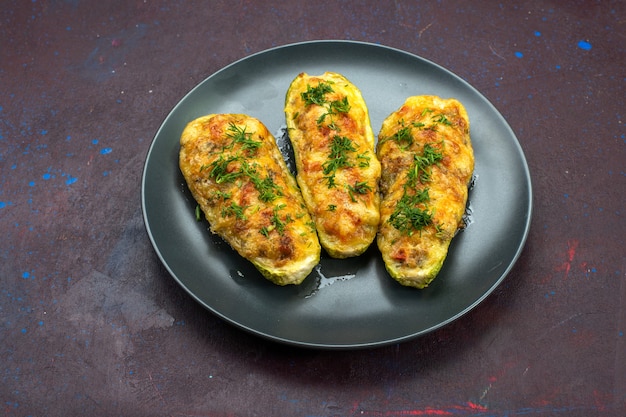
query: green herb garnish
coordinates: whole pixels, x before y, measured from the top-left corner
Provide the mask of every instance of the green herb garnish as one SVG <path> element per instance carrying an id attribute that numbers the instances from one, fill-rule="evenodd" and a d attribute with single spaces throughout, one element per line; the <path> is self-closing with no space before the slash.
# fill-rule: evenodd
<path id="1" fill-rule="evenodd" d="M 371 158 L 367 153 L 357 154 L 358 166 L 361 168 L 365 168 L 370 166 L 370 160 Z"/>
<path id="2" fill-rule="evenodd" d="M 352 140 L 344 136 L 335 135 L 332 139 L 330 146 L 330 152 L 327 160 L 322 165 L 322 169 L 328 184 L 328 189 L 336 186 L 334 179 L 336 171 L 341 168 L 354 166 L 349 160 L 348 153 L 357 151 Z"/>
<path id="3" fill-rule="evenodd" d="M 406 187 L 414 188 L 419 183 L 424 183 L 430 181 L 431 171 L 431 165 L 438 163 L 443 159 L 443 154 L 430 144 L 425 144 L 423 154 L 421 155 L 414 155 L 414 160 L 412 165 L 407 174 L 407 180 Z"/>
<path id="4" fill-rule="evenodd" d="M 236 144 L 242 144 L 242 150 L 252 153 L 258 149 L 262 145 L 261 141 L 257 141 L 252 139 L 252 133 L 246 132 L 246 126 L 242 127 L 244 128 L 238 126 L 233 123 L 230 123 L 227 131 L 226 136 L 232 139 L 232 143 L 230 147 L 231 148 Z"/>
<path id="5" fill-rule="evenodd" d="M 282 191 L 278 185 L 273 181 L 272 177 L 269 176 L 264 179 L 261 179 L 257 176 L 251 176 L 251 180 L 259 193 L 259 199 L 264 202 L 270 202 L 283 195 Z"/>
<path id="6" fill-rule="evenodd" d="M 243 207 L 239 205 L 234 202 L 231 202 L 231 205 L 222 209 L 222 217 L 228 217 L 234 215 L 237 219 L 241 220 L 245 220 L 246 218 L 244 211 L 246 207 Z"/>
<path id="7" fill-rule="evenodd" d="M 332 116 L 341 113 L 347 113 L 350 109 L 350 105 L 347 96 L 340 100 L 327 101 L 326 94 L 334 92 L 330 82 L 321 81 L 316 87 L 307 86 L 307 90 L 301 93 L 301 96 L 307 106 L 314 104 L 325 107 L 326 111 L 316 121 L 317 125 L 321 125 L 329 115 L 331 117 L 331 121 L 328 126 L 332 130 L 338 131 L 341 129 L 332 120 Z"/>
<path id="8" fill-rule="evenodd" d="M 330 114 L 347 113 L 349 112 L 350 108 L 351 108 L 347 97 L 342 98 L 344 99 L 339 100 L 335 100 L 330 102 L 328 107 L 329 111 Z"/>
<path id="9" fill-rule="evenodd" d="M 318 126 L 322 124 L 325 121 L 326 117 L 330 116 L 331 120 L 330 124 L 328 125 L 332 130 L 339 131 L 340 129 L 336 125 L 332 119 L 332 116 L 341 113 L 348 113 L 350 109 L 350 106 L 348 102 L 348 98 L 345 97 L 341 100 L 335 100 L 330 102 L 326 108 L 326 112 L 319 117 L 316 122 Z"/>
<path id="10" fill-rule="evenodd" d="M 372 187 L 367 184 L 367 182 L 363 181 L 361 182 L 355 182 L 354 186 L 350 185 L 347 185 L 348 192 L 352 201 L 356 202 L 355 192 L 357 194 L 366 194 L 373 189 L 372 188 Z"/>
<path id="11" fill-rule="evenodd" d="M 324 162 L 322 166 L 324 174 L 328 174 L 335 171 L 340 168 L 352 166 L 348 159 L 347 152 L 354 152 L 358 149 L 356 149 L 352 140 L 344 136 L 335 135 L 331 141 L 330 152 L 328 160 Z"/>
<path id="12" fill-rule="evenodd" d="M 211 172 L 210 170 L 209 176 L 214 179 L 216 183 L 220 184 L 221 183 L 230 182 L 236 179 L 242 174 L 242 170 L 237 170 L 233 171 L 228 169 L 229 163 L 237 161 L 241 161 L 241 158 L 236 156 L 230 156 L 226 158 L 222 155 L 220 155 L 219 159 L 210 164 Z"/>
<path id="13" fill-rule="evenodd" d="M 424 189 L 415 194 L 411 195 L 405 193 L 397 204 L 395 209 L 389 219 L 390 224 L 399 231 L 407 235 L 412 235 L 415 231 L 419 231 L 432 223 L 433 213 L 428 211 L 424 204 L 429 200 L 428 189 Z"/>
<path id="14" fill-rule="evenodd" d="M 320 82 L 316 87 L 312 87 L 308 84 L 306 92 L 302 92 L 301 96 L 307 106 L 312 104 L 316 104 L 322 106 L 327 102 L 325 95 L 328 93 L 333 92 L 333 90 L 330 82 Z"/>
<path id="15" fill-rule="evenodd" d="M 406 149 L 412 145 L 414 140 L 411 132 L 411 128 L 408 126 L 404 126 L 397 131 L 392 137 L 398 144 L 400 146 Z"/>
<path id="16" fill-rule="evenodd" d="M 284 221 L 279 218 L 278 212 L 287 206 L 285 204 L 281 204 L 274 207 L 273 214 L 269 221 L 272 223 L 273 228 L 275 228 L 278 232 L 278 233 L 282 235 L 286 226 L 288 222 L 292 221 L 289 215 Z"/>
<path id="17" fill-rule="evenodd" d="M 433 119 L 436 123 L 440 123 L 449 126 L 453 125 L 452 124 L 447 117 L 443 114 L 438 114 L 440 115 L 434 116 L 432 117 L 432 121 Z"/>

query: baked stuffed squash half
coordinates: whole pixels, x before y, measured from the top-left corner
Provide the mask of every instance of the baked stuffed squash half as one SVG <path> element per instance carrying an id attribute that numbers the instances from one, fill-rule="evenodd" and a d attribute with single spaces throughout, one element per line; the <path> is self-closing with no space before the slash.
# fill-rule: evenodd
<path id="1" fill-rule="evenodd" d="M 467 202 L 469 185 L 473 174 L 474 158 L 469 132 L 470 124 L 466 110 L 459 101 L 432 96 L 415 96 L 407 99 L 401 107 L 384 120 L 378 137 L 377 154 L 382 166 L 381 189 L 381 221 L 377 238 L 377 243 L 389 274 L 402 285 L 420 288 L 426 287 L 436 277 L 444 262 L 452 239 L 460 227 L 464 226 L 463 218 Z"/>
<path id="2" fill-rule="evenodd" d="M 319 261 L 321 249 L 312 220 L 307 210 L 294 178 L 288 169 L 273 136 L 259 120 L 242 114 L 211 114 L 192 121 L 185 128 L 180 139 L 179 165 L 189 189 L 209 223 L 211 231 L 224 239 L 243 257 L 251 262 L 268 279 L 278 285 L 299 284 L 304 280 Z"/>
<path id="3" fill-rule="evenodd" d="M 380 217 L 378 183 L 380 176 L 380 166 L 375 154 L 375 138 L 371 126 L 367 106 L 358 88 L 340 74 L 327 72 L 315 77 L 302 72 L 293 80 L 286 94 L 285 111 L 287 130 L 294 151 L 297 173 L 296 177 L 308 209 L 315 223 L 321 245 L 331 257 L 344 258 L 360 255 L 371 245 L 375 238 Z"/>

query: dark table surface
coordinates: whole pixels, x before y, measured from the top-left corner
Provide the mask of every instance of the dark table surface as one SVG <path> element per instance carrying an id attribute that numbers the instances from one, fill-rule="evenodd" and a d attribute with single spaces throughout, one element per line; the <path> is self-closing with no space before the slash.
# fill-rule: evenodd
<path id="1" fill-rule="evenodd" d="M 491 1 L 371 2 L 157 1 L 19 1 L 3 1 L 0 10 L 0 347 L 0 414 L 10 416 L 124 415 L 205 416 L 621 416 L 626 414 L 626 263 L 624 254 L 626 171 L 626 3 L 622 1 Z M 149 147 L 162 121 L 187 92 L 217 70 L 251 54 L 284 44 L 321 39 L 356 40 L 393 47 L 426 58 L 454 72 L 483 93 L 509 122 L 526 156 L 533 185 L 533 216 L 525 249 L 503 283 L 476 308 L 448 325 L 411 340 L 371 349 L 317 350 L 279 344 L 238 329 L 205 309 L 177 284 L 157 257 L 144 227 L 140 197 L 142 173 Z"/>

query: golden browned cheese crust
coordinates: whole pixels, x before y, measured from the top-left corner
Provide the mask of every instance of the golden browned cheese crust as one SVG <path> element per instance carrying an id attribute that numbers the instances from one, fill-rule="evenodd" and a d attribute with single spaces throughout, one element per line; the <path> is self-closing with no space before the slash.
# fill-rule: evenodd
<path id="1" fill-rule="evenodd" d="M 462 104 L 454 99 L 444 99 L 434 96 L 415 96 L 407 99 L 405 103 L 384 121 L 378 139 L 377 154 L 382 166 L 381 189 L 381 220 L 377 241 L 386 267 L 391 276 L 403 285 L 424 288 L 434 279 L 440 270 L 447 255 L 450 243 L 458 229 L 462 226 L 468 195 L 468 187 L 474 170 L 474 158 L 469 132 L 469 118 Z"/>
<path id="2" fill-rule="evenodd" d="M 321 244 L 330 256 L 337 258 L 356 256 L 364 252 L 375 238 L 380 217 L 378 183 L 380 175 L 380 165 L 375 155 L 375 137 L 371 128 L 368 110 L 360 91 L 342 75 L 330 72 L 317 76 L 300 73 L 291 84 L 286 95 L 285 113 L 288 132 L 294 151 L 297 173 L 297 180 L 310 213 L 315 222 Z"/>
<path id="3" fill-rule="evenodd" d="M 287 167 L 273 137 L 259 120 L 242 114 L 212 114 L 194 120 L 186 126 L 180 139 L 179 165 L 190 191 L 210 224 L 211 231 L 222 237 L 242 256 L 252 262 L 265 277 L 278 285 L 300 284 L 319 261 L 321 249 L 312 221 L 293 177 Z"/>

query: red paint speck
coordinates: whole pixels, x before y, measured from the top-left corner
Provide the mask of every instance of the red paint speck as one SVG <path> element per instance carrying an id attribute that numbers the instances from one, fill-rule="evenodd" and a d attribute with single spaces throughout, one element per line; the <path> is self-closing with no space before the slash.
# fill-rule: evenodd
<path id="1" fill-rule="evenodd" d="M 567 252 L 567 260 L 557 268 L 557 271 L 564 271 L 565 273 L 563 278 L 564 280 L 568 279 L 569 273 L 571 269 L 573 259 L 574 259 L 579 244 L 579 240 L 572 239 L 567 242 L 568 247 Z"/>
<path id="2" fill-rule="evenodd" d="M 420 409 L 401 410 L 389 411 L 367 411 L 363 410 L 355 415 L 370 417 L 393 417 L 416 416 L 449 416 L 458 415 L 462 413 L 469 416 L 476 414 L 481 414 L 489 410 L 485 406 L 471 402 L 469 402 L 464 405 L 453 405 L 441 408 L 427 407 Z M 354 414 L 356 410 L 353 408 L 352 413 Z"/>
<path id="3" fill-rule="evenodd" d="M 111 41 L 111 46 L 115 48 L 116 48 L 122 45 L 122 40 L 118 38 L 116 38 Z"/>

